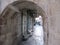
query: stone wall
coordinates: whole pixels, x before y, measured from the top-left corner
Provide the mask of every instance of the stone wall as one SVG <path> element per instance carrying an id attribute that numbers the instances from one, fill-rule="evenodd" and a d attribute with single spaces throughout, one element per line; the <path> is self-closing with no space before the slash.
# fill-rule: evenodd
<path id="1" fill-rule="evenodd" d="M 7 13 L 3 16 L 2 16 L 4 20 L 3 22 L 4 22 L 2 25 L 2 18 L 0 18 L 0 21 L 1 25 L 0 23 L 1 27 L 0 25 L 1 29 L 0 32 L 1 30 L 0 35 L 0 44 L 3 45 L 16 45 L 22 42 L 20 42 L 22 39 L 23 33 L 26 37 L 28 35 L 27 32 L 27 14 L 26 16 L 27 12 L 26 11 L 22 14 L 21 12 L 18 13 L 11 9 L 9 9 L 9 13 L 5 12 Z M 33 20 L 28 20 L 32 23 L 31 21 Z M 23 19 L 21 16 L 23 15 Z M 31 16 L 30 18 L 32 18 Z M 32 26 L 31 24 L 30 26 Z M 25 22 L 26 22 L 26 23 L 25 24 Z M 22 24 L 23 24 L 23 25 L 22 26 Z M 22 28 L 22 29 L 21 30 L 21 28 Z M 28 30 L 29 30 L 29 29 L 28 28 Z"/>
<path id="2" fill-rule="evenodd" d="M 1 0 L 0 4 L 1 2 L 0 7 L 1 12 L 0 13 L 2 13 L 2 12 L 6 7 L 6 6 L 15 1 L 17 0 Z"/>
<path id="3" fill-rule="evenodd" d="M 50 23 L 49 27 L 50 25 L 49 30 L 49 45 L 60 45 L 60 7 L 59 3 L 60 5 L 60 0 L 50 0 L 49 3 L 49 10 L 50 20 L 49 25 Z"/>

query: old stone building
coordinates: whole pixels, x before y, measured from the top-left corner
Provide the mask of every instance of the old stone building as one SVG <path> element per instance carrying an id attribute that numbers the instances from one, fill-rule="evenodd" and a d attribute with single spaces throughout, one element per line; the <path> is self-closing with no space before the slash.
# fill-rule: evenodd
<path id="1" fill-rule="evenodd" d="M 24 38 L 28 38 L 31 34 L 33 31 L 33 25 L 35 20 L 33 19 L 39 16 L 42 16 L 43 22 L 44 36 L 44 45 L 60 45 L 60 7 L 59 3 L 60 5 L 60 0 L 1 0 L 0 3 L 1 4 L 0 7 L 0 45 L 19 45 L 20 42 L 21 44 L 21 39 Z"/>

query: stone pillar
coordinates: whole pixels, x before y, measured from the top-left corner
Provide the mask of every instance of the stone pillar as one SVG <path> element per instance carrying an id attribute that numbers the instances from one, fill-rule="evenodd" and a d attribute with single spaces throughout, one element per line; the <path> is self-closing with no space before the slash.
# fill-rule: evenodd
<path id="1" fill-rule="evenodd" d="M 0 36 L 1 34 L 1 33 L 3 21 L 2 17 L 0 17 Z"/>

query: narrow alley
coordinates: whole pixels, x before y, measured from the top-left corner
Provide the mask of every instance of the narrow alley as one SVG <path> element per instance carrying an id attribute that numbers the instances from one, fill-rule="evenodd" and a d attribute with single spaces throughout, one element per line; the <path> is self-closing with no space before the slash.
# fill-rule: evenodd
<path id="1" fill-rule="evenodd" d="M 60 45 L 60 0 L 0 0 L 0 45 Z"/>
<path id="2" fill-rule="evenodd" d="M 22 41 L 22 44 L 19 45 L 43 45 L 44 44 L 43 39 L 43 27 L 41 25 L 37 25 L 37 23 L 34 27 L 34 31 L 31 37 L 25 41 Z"/>

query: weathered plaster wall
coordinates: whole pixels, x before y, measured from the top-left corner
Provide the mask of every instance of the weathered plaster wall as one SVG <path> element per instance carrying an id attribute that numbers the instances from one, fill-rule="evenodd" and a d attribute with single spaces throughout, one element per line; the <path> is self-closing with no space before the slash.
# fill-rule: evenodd
<path id="1" fill-rule="evenodd" d="M 60 45 L 60 7 L 59 3 L 60 5 L 60 0 L 50 0 L 49 3 L 49 10 L 50 16 L 50 20 L 49 24 L 50 22 L 49 34 L 49 45 Z"/>

